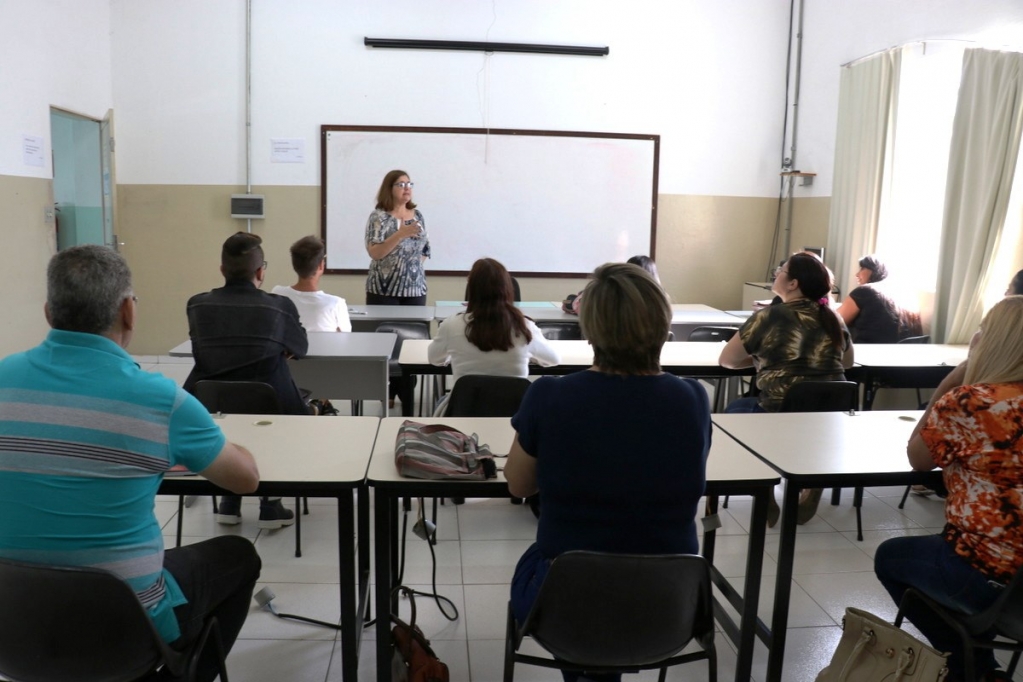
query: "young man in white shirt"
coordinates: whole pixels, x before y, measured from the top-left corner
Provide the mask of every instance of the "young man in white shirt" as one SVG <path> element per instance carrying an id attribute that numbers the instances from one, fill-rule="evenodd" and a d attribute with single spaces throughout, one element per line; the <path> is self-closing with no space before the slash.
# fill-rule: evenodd
<path id="1" fill-rule="evenodd" d="M 290 248 L 293 267 L 298 276 L 298 282 L 290 287 L 278 285 L 273 288 L 272 293 L 288 297 L 294 302 L 299 314 L 301 322 L 306 331 L 331 331 L 348 332 L 352 331 L 346 301 L 342 298 L 326 293 L 319 289 L 319 282 L 325 268 L 325 244 L 319 237 L 310 235 L 297 240 Z"/>

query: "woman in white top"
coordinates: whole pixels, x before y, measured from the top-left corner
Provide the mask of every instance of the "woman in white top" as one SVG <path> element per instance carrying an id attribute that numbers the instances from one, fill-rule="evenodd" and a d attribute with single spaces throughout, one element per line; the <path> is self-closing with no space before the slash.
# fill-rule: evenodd
<path id="1" fill-rule="evenodd" d="M 468 282 L 466 311 L 448 318 L 440 326 L 428 349 L 429 362 L 435 365 L 451 365 L 455 383 L 462 375 L 491 375 L 528 377 L 528 363 L 532 360 L 543 366 L 555 365 L 560 361 L 558 355 L 536 325 L 514 305 L 512 280 L 506 268 L 495 259 L 486 258 L 475 261 Z M 438 408 L 435 414 L 442 417 L 446 406 L 446 399 Z"/>
<path id="2" fill-rule="evenodd" d="M 325 244 L 318 236 L 307 236 L 295 242 L 290 249 L 293 268 L 298 276 L 298 282 L 290 287 L 277 285 L 273 289 L 271 293 L 288 297 L 295 303 L 303 327 L 308 331 L 330 331 L 351 332 L 352 328 L 345 299 L 326 293 L 319 289 L 319 282 L 325 268 Z"/>

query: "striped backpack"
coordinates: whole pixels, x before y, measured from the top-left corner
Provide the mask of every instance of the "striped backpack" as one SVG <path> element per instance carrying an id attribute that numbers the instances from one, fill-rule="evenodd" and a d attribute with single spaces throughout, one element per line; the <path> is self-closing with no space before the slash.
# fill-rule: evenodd
<path id="1" fill-rule="evenodd" d="M 425 479 L 452 479 L 481 480 L 496 478 L 497 469 L 488 444 L 479 444 L 476 433 L 469 436 L 454 428 L 443 424 L 428 425 L 407 420 L 399 427 L 395 448 L 395 462 L 400 475 L 407 477 Z"/>

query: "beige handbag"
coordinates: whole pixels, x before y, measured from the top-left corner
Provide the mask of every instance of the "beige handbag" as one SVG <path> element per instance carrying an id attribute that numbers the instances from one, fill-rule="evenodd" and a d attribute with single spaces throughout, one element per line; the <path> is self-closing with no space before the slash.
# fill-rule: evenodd
<path id="1" fill-rule="evenodd" d="M 948 654 L 941 653 L 904 631 L 868 612 L 848 606 L 843 622 L 843 634 L 829 665 L 818 674 L 815 682 L 943 682 L 948 672 L 946 661 Z"/>

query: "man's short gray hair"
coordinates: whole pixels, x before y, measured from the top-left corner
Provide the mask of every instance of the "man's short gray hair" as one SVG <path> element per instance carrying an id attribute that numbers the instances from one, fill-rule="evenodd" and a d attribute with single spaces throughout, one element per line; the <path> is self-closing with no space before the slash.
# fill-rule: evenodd
<path id="1" fill-rule="evenodd" d="M 47 301 L 51 327 L 59 330 L 98 334 L 108 331 L 114 324 L 124 299 L 132 295 L 131 272 L 124 258 L 108 246 L 82 245 L 66 249 L 53 256 L 47 268 Z"/>

